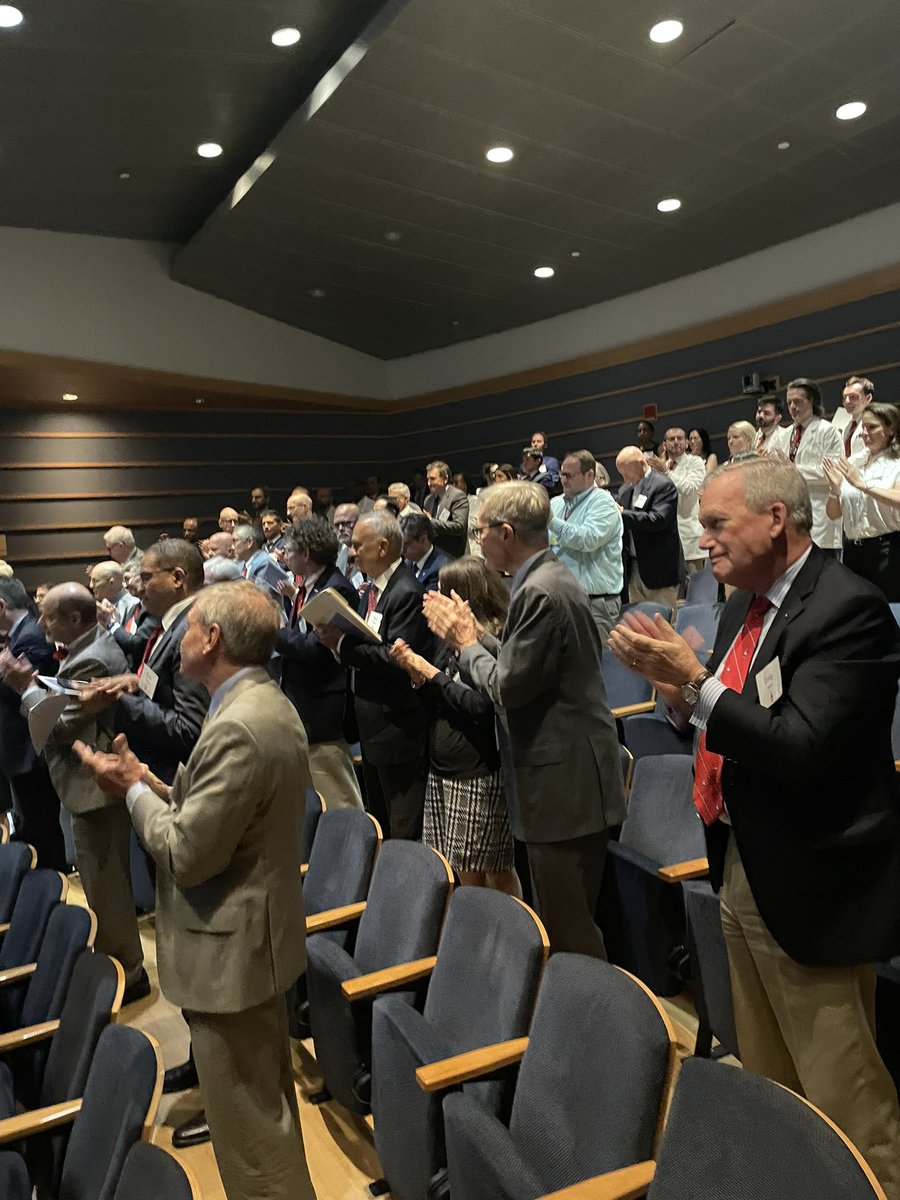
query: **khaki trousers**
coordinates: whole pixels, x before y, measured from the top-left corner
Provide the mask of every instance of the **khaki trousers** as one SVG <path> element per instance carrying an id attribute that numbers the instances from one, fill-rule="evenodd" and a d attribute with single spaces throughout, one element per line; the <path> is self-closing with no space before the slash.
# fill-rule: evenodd
<path id="1" fill-rule="evenodd" d="M 348 808 L 363 810 L 363 801 L 354 769 L 349 745 L 344 741 L 315 743 L 309 746 L 310 773 L 314 787 L 324 799 L 327 809 Z"/>
<path id="2" fill-rule="evenodd" d="M 117 959 L 123 966 L 127 984 L 134 982 L 139 975 L 143 964 L 143 953 L 138 926 L 131 880 L 130 859 L 131 821 L 125 805 L 121 804 L 71 816 L 72 828 L 78 869 L 88 903 L 97 916 L 96 949 Z"/>
<path id="3" fill-rule="evenodd" d="M 315 1200 L 304 1148 L 291 1063 L 285 998 L 280 994 L 251 1009 L 229 1014 L 187 1013 L 191 1031 L 193 1051 L 213 1147 L 227 1200 Z"/>
<path id="4" fill-rule="evenodd" d="M 647 602 L 656 602 L 668 605 L 674 617 L 677 601 L 677 584 L 661 588 L 648 588 L 641 578 L 636 559 L 630 559 L 631 569 L 628 581 L 628 599 L 631 604 Z"/>
<path id="5" fill-rule="evenodd" d="M 896 1089 L 879 1055 L 874 1038 L 875 968 L 869 964 L 842 968 L 804 967 L 789 957 L 774 940 L 757 910 L 733 836 L 729 841 L 721 899 L 722 924 L 727 944 L 737 1037 L 743 1066 L 794 1090 L 822 1110 L 852 1140 L 871 1167 L 890 1200 L 900 1200 L 900 1114 Z"/>

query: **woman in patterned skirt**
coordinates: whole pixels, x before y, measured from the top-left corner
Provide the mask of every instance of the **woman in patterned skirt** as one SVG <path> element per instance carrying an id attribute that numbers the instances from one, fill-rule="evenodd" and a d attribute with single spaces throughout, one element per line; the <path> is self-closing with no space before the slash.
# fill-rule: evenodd
<path id="1" fill-rule="evenodd" d="M 493 703 L 460 680 L 456 653 L 442 644 L 432 664 L 399 640 L 391 650 L 392 659 L 409 674 L 413 685 L 422 689 L 423 699 L 433 707 L 429 738 L 429 762 L 423 840 L 444 855 L 458 874 L 461 884 L 487 886 L 521 897 L 521 887 L 513 863 L 513 842 L 504 792 L 495 728 L 495 713 Z M 452 590 L 468 601 L 478 623 L 488 632 L 499 635 L 505 622 L 509 596 L 499 575 L 477 557 L 465 556 L 444 565 L 439 576 L 439 590 L 448 596 Z"/>

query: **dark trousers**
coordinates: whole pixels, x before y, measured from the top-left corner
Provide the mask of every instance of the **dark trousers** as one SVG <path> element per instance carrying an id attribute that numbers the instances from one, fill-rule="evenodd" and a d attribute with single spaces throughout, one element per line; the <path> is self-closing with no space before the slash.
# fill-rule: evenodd
<path id="1" fill-rule="evenodd" d="M 40 761 L 31 772 L 11 778 L 10 783 L 17 810 L 22 817 L 21 839 L 34 847 L 37 852 L 37 865 L 66 873 L 71 865 L 66 860 L 65 843 L 60 820 L 60 802 L 52 783 L 45 763 Z"/>
<path id="2" fill-rule="evenodd" d="M 900 602 L 900 532 L 853 541 L 845 538 L 843 546 L 843 564 L 861 577 L 874 584 L 883 592 L 887 600 L 892 603 Z"/>
<path id="3" fill-rule="evenodd" d="M 527 850 L 535 908 L 548 933 L 551 952 L 565 951 L 607 959 L 602 935 L 594 919 L 599 894 L 609 838 L 609 830 L 604 830 L 578 838 L 548 843 L 527 842 Z"/>
<path id="4" fill-rule="evenodd" d="M 375 766 L 366 761 L 364 756 L 363 767 L 366 796 L 366 809 L 380 822 L 385 839 L 391 837 L 419 841 L 422 836 L 425 798 L 426 772 L 424 761 L 395 763 L 388 766 Z"/>

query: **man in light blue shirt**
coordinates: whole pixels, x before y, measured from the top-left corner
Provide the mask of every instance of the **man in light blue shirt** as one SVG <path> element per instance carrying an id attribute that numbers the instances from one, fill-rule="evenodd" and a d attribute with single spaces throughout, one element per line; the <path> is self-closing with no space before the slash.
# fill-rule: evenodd
<path id="1" fill-rule="evenodd" d="M 596 485 L 597 465 L 594 457 L 587 449 L 567 453 L 559 470 L 564 494 L 551 499 L 550 539 L 559 560 L 569 568 L 588 595 L 592 614 L 604 646 L 609 635 L 619 618 L 623 577 L 622 549 L 623 523 L 616 502 L 608 492 Z"/>

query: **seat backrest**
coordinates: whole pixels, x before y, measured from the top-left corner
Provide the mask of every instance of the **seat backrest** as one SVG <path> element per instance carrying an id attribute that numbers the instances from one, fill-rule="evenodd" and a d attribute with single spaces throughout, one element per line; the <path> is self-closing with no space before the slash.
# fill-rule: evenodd
<path id="1" fill-rule="evenodd" d="M 518 1074 L 510 1130 L 521 1153 L 530 1162 L 545 1191 L 555 1191 L 592 1176 L 651 1158 L 662 1112 L 671 1086 L 675 1056 L 675 1035 L 668 1018 L 648 990 L 629 975 L 606 962 L 580 955 L 559 953 L 551 957 L 542 979 L 526 1052 Z"/>
<path id="2" fill-rule="evenodd" d="M 319 820 L 303 887 L 304 903 L 307 916 L 329 909 L 361 901 L 366 898 L 374 861 L 380 839 L 378 826 L 366 812 L 350 809 L 338 809 L 323 813 Z"/>
<path id="3" fill-rule="evenodd" d="M 359 924 L 353 956 L 361 974 L 435 954 L 453 880 L 451 871 L 445 860 L 431 848 L 420 843 L 393 838 L 384 844 L 378 856 L 368 892 L 366 909 Z"/>
<path id="4" fill-rule="evenodd" d="M 734 1019 L 731 985 L 726 944 L 722 929 L 719 898 L 707 881 L 689 881 L 683 885 L 688 925 L 691 960 L 691 972 L 695 1001 L 699 1014 L 728 1053 L 740 1058 Z"/>
<path id="5" fill-rule="evenodd" d="M 675 623 L 675 629 L 689 644 L 696 654 L 699 661 L 705 664 L 708 660 L 713 648 L 723 605 L 714 602 L 709 604 L 697 603 L 689 603 L 678 610 Z"/>
<path id="6" fill-rule="evenodd" d="M 701 1058 L 689 1058 L 683 1063 L 658 1157 L 656 1175 L 647 1195 L 652 1200 L 682 1200 L 688 1196 L 718 1200 L 739 1195 L 761 1200 L 872 1200 L 878 1195 L 871 1181 L 871 1174 L 845 1137 L 799 1097 L 755 1073 Z"/>
<path id="7" fill-rule="evenodd" d="M 718 599 L 718 583 L 707 561 L 702 569 L 688 575 L 686 591 L 686 605 L 707 604 L 715 604 Z"/>
<path id="8" fill-rule="evenodd" d="M 703 827 L 692 801 L 693 782 L 692 757 L 685 755 L 664 755 L 642 758 L 636 761 L 627 815 L 620 834 L 620 842 L 661 865 L 683 861 L 705 856 L 706 848 Z"/>
<path id="9" fill-rule="evenodd" d="M 648 616 L 652 619 L 656 614 L 660 614 L 669 622 L 672 617 L 672 611 L 671 607 L 661 602 L 655 601 L 648 601 L 646 602 L 634 603 L 623 606 L 622 613 L 637 612 Z"/>
<path id="10" fill-rule="evenodd" d="M 30 869 L 32 857 L 30 847 L 23 842 L 13 842 L 0 845 L 0 923 L 5 923 L 9 921 L 23 878 Z"/>
<path id="11" fill-rule="evenodd" d="M 89 1071 L 100 1036 L 120 1007 L 124 988 L 124 973 L 120 965 L 105 954 L 84 950 L 77 956 L 60 1018 L 60 1026 L 52 1041 L 42 1082 L 39 1105 L 51 1105 L 83 1094 Z"/>
<path id="12" fill-rule="evenodd" d="M 37 959 L 37 967 L 29 982 L 20 1017 L 22 1025 L 30 1025 L 58 1018 L 62 1010 L 76 960 L 83 950 L 92 946 L 96 930 L 96 917 L 90 909 L 72 905 L 58 904 L 50 914 Z"/>
<path id="13" fill-rule="evenodd" d="M 545 931 L 537 916 L 527 905 L 499 891 L 477 887 L 458 888 L 451 898 L 438 949 L 437 962 L 429 984 L 424 1010 L 425 1019 L 438 1033 L 449 1055 L 525 1035 L 530 1021 L 539 981 L 550 945 Z"/>
<path id="14" fill-rule="evenodd" d="M 64 887 L 61 875 L 50 869 L 38 868 L 27 872 L 22 879 L 10 919 L 10 927 L 3 940 L 0 950 L 0 970 L 36 961 L 51 911 L 62 899 Z"/>
<path id="15" fill-rule="evenodd" d="M 605 647 L 602 652 L 601 662 L 603 678 L 609 706 L 613 710 L 635 704 L 648 703 L 653 697 L 653 686 L 641 676 L 628 669 Z"/>
<path id="16" fill-rule="evenodd" d="M 322 798 L 314 788 L 310 787 L 306 789 L 304 820 L 301 841 L 301 862 L 308 863 L 319 820 L 325 808 Z"/>
<path id="17" fill-rule="evenodd" d="M 622 772 L 624 789 L 627 797 L 630 791 L 632 781 L 634 766 L 634 757 L 629 748 L 624 745 L 619 744 L 620 764 Z"/>
<path id="18" fill-rule="evenodd" d="M 87 1079 L 82 1107 L 73 1125 L 65 1155 L 58 1200 L 113 1200 L 128 1151 L 141 1138 L 143 1125 L 154 1117 L 162 1085 L 162 1067 L 157 1046 L 145 1033 L 131 1026 L 109 1025 L 100 1036 Z"/>
<path id="19" fill-rule="evenodd" d="M 128 1153 L 115 1195 L 115 1200 L 192 1200 L 193 1192 L 190 1177 L 180 1162 L 162 1148 L 144 1141 L 134 1143 Z"/>

